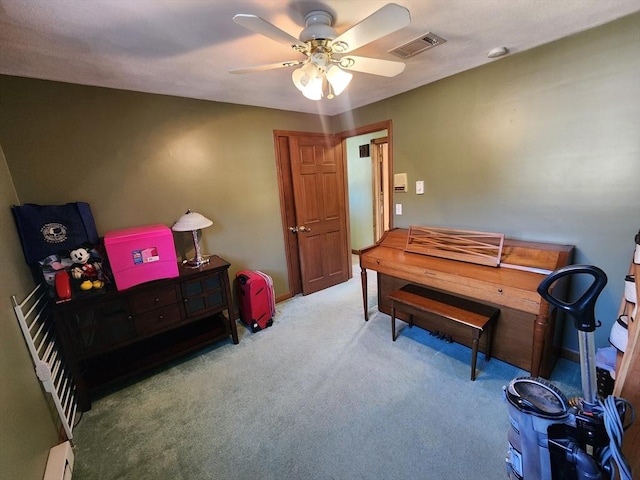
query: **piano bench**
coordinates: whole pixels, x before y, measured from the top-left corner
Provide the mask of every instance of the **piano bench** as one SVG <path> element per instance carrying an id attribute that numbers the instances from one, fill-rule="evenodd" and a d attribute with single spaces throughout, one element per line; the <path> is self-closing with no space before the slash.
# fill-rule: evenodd
<path id="1" fill-rule="evenodd" d="M 409 326 L 413 327 L 413 312 L 427 312 L 462 324 L 471 328 L 472 336 L 471 381 L 476 379 L 476 366 L 479 341 L 481 334 L 486 331 L 486 346 L 485 359 L 489 360 L 491 356 L 491 344 L 493 324 L 499 315 L 500 309 L 470 300 L 430 289 L 413 284 L 409 284 L 392 292 L 388 296 L 392 306 L 392 340 L 396 341 L 396 309 L 405 310 L 401 307 L 407 307 L 409 316 Z"/>

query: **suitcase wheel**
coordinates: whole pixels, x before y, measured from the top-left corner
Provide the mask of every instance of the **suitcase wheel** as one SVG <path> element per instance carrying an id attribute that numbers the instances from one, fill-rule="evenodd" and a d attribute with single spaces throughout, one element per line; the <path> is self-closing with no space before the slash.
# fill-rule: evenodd
<path id="1" fill-rule="evenodd" d="M 270 318 L 267 322 L 267 327 L 272 326 L 273 324 L 273 319 Z"/>
<path id="2" fill-rule="evenodd" d="M 262 330 L 261 329 L 258 324 L 257 322 L 253 322 L 252 326 L 251 327 L 252 332 L 255 333 L 258 331 Z"/>

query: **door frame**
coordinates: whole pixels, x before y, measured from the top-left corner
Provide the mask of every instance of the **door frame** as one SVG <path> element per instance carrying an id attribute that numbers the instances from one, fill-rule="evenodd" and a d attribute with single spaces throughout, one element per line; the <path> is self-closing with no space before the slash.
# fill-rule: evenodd
<path id="1" fill-rule="evenodd" d="M 290 298 L 302 292 L 302 285 L 297 236 L 291 234 L 289 227 L 296 225 L 295 209 L 289 147 L 289 137 L 302 135 L 309 136 L 327 137 L 328 135 L 320 133 L 280 130 L 273 130 L 274 144 L 282 226 L 289 290 L 276 298 L 277 302 Z M 391 119 L 330 135 L 340 139 L 343 154 L 344 182 L 345 199 L 348 199 L 348 188 L 346 138 L 371 133 L 386 129 L 388 134 L 388 167 L 390 178 L 393 178 L 393 143 L 392 124 Z M 348 205 L 348 201 L 345 201 L 345 218 L 347 226 L 347 245 L 350 251 L 350 229 Z M 388 198 L 390 213 L 393 200 L 393 192 L 389 191 Z M 389 229 L 393 228 L 393 215 L 389 217 Z"/>
<path id="2" fill-rule="evenodd" d="M 373 138 L 370 143 L 372 171 L 373 225 L 373 237 L 374 243 L 378 242 L 385 231 L 389 228 L 391 216 L 390 206 L 386 200 L 389 195 L 391 178 L 388 169 L 389 146 L 388 137 Z M 381 152 L 381 145 L 386 145 L 386 154 Z M 380 203 L 381 192 L 386 205 Z"/>
<path id="3" fill-rule="evenodd" d="M 393 127 L 392 120 L 387 120 L 340 132 L 336 134 L 342 141 L 345 163 L 345 168 L 347 168 L 347 157 L 346 142 L 347 138 L 374 133 L 383 130 L 387 130 L 387 142 L 388 146 L 387 151 L 387 175 L 389 179 L 389 185 L 387 186 L 386 197 L 387 208 L 389 213 L 389 230 L 394 228 L 393 202 L 394 200 L 393 195 L 394 193 L 393 186 Z M 345 172 L 345 181 L 348 181 L 347 175 Z M 373 179 L 372 181 L 372 189 L 373 187 Z"/>

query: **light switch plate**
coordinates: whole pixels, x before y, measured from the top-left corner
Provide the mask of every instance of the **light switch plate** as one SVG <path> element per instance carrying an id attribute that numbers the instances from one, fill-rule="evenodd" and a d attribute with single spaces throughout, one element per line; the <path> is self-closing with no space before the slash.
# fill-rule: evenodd
<path id="1" fill-rule="evenodd" d="M 402 215 L 402 204 L 395 204 L 395 211 L 396 215 Z"/>
<path id="2" fill-rule="evenodd" d="M 423 194 L 424 194 L 424 181 L 416 181 L 416 194 L 420 195 Z"/>

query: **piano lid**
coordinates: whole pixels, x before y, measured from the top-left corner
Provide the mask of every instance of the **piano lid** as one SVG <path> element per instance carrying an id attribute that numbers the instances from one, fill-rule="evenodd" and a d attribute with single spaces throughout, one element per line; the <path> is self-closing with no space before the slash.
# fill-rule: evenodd
<path id="1" fill-rule="evenodd" d="M 539 242 L 531 242 L 505 238 L 502 248 L 499 267 L 508 268 L 546 274 L 570 263 L 573 257 L 574 246 Z M 402 228 L 396 228 L 386 232 L 377 244 L 361 250 L 361 254 L 377 246 L 382 246 L 405 251 L 409 230 Z M 411 253 L 417 255 L 420 253 Z"/>

